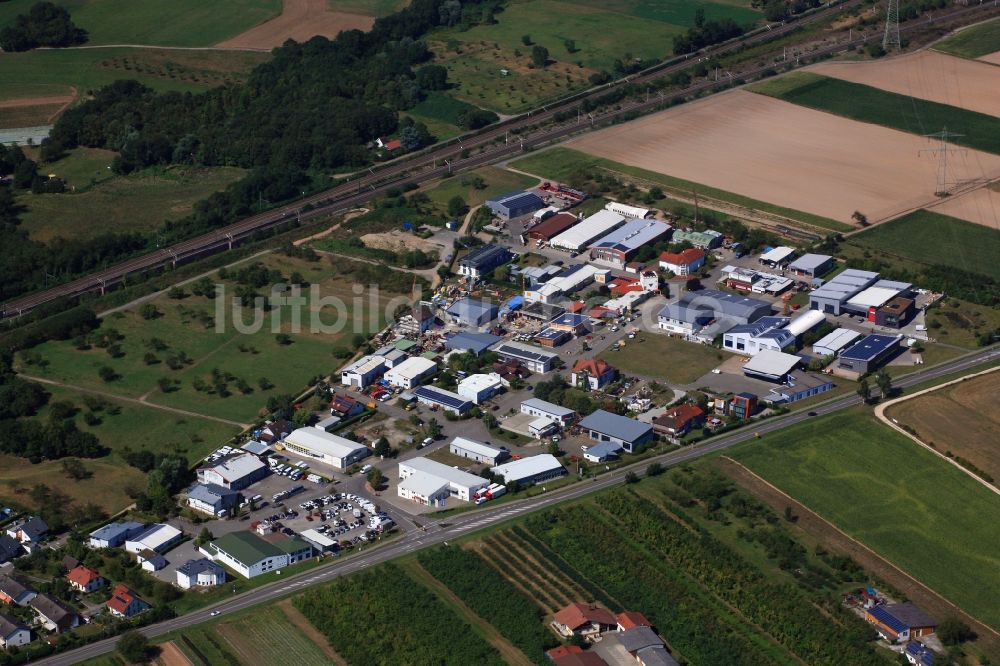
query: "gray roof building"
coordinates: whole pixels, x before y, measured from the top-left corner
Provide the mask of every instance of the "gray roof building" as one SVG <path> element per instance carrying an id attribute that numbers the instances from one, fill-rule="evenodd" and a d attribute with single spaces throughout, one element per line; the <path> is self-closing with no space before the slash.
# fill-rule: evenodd
<path id="1" fill-rule="evenodd" d="M 653 646 L 663 646 L 664 642 L 651 628 L 644 626 L 639 626 L 619 633 L 618 637 L 621 644 L 628 652 L 635 652 L 641 649 Z"/>
<path id="2" fill-rule="evenodd" d="M 24 520 L 19 521 L 7 528 L 7 534 L 25 543 L 27 542 L 36 543 L 48 534 L 49 527 L 45 521 L 36 516 L 32 516 Z"/>
<path id="3" fill-rule="evenodd" d="M 579 422 L 579 426 L 582 431 L 587 432 L 592 439 L 603 442 L 614 442 L 621 445 L 626 452 L 633 453 L 638 445 L 654 437 L 652 426 L 638 421 L 603 410 L 597 410 Z"/>
<path id="4" fill-rule="evenodd" d="M 826 273 L 833 267 L 833 257 L 828 255 L 807 253 L 792 262 L 787 266 L 788 270 L 796 274 L 811 277 L 817 277 Z"/>
<path id="5" fill-rule="evenodd" d="M 0 536 L 0 564 L 25 554 L 23 547 L 18 541 L 5 534 Z"/>
<path id="6" fill-rule="evenodd" d="M 445 348 L 470 352 L 477 356 L 484 352 L 492 345 L 502 341 L 501 337 L 485 333 L 465 332 L 464 331 L 449 336 L 445 341 Z"/>
<path id="7" fill-rule="evenodd" d="M 508 219 L 528 214 L 545 207 L 545 201 L 536 194 L 521 190 L 509 193 L 487 200 L 486 204 L 495 214 Z"/>
<path id="8" fill-rule="evenodd" d="M 660 326 L 669 330 L 694 333 L 714 322 L 726 323 L 729 328 L 741 324 L 747 324 L 771 313 L 771 304 L 766 301 L 728 293 L 713 289 L 706 289 L 698 291 L 683 293 L 676 301 L 667 304 L 658 314 Z"/>
<path id="9" fill-rule="evenodd" d="M 865 271 L 854 269 L 846 269 L 832 279 L 810 293 L 810 309 L 819 310 L 825 313 L 839 315 L 843 306 L 849 299 L 875 283 L 879 277 L 878 272 Z"/>
<path id="10" fill-rule="evenodd" d="M 141 532 L 146 526 L 142 523 L 131 521 L 125 521 L 107 524 L 90 533 L 89 545 L 94 548 L 115 547 L 122 545 L 127 539 Z"/>
<path id="11" fill-rule="evenodd" d="M 492 243 L 490 243 L 474 250 L 459 260 L 459 274 L 477 278 L 488 274 L 501 265 L 511 260 L 513 255 L 508 248 Z"/>
<path id="12" fill-rule="evenodd" d="M 498 307 L 494 304 L 466 297 L 455 301 L 445 312 L 456 322 L 467 327 L 481 327 L 498 317 Z"/>
<path id="13" fill-rule="evenodd" d="M 19 605 L 25 605 L 37 594 L 32 588 L 10 576 L 4 575 L 0 575 L 0 598 Z"/>

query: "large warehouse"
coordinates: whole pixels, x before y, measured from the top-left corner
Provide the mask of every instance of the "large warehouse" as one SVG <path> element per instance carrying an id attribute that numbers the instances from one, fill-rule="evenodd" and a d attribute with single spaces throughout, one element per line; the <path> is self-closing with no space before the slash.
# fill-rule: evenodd
<path id="1" fill-rule="evenodd" d="M 206 484 L 215 484 L 231 490 L 237 491 L 245 488 L 266 476 L 269 472 L 268 466 L 261 461 L 257 456 L 247 453 L 242 453 L 226 457 L 208 466 L 198 468 L 196 473 L 199 482 Z"/>
<path id="2" fill-rule="evenodd" d="M 814 343 L 812 347 L 812 353 L 816 356 L 834 356 L 842 350 L 846 348 L 856 340 L 862 336 L 860 332 L 844 328 L 838 328 Z"/>
<path id="3" fill-rule="evenodd" d="M 555 456 L 548 454 L 541 454 L 516 460 L 491 468 L 492 473 L 503 478 L 505 484 L 518 483 L 522 485 L 535 484 L 565 475 L 567 471 Z"/>
<path id="4" fill-rule="evenodd" d="M 556 248 L 578 252 L 587 247 L 593 242 L 624 224 L 626 220 L 624 216 L 605 210 L 601 210 L 564 232 L 553 238 L 550 244 Z"/>
<path id="5" fill-rule="evenodd" d="M 411 389 L 418 385 L 425 379 L 435 374 L 438 368 L 435 361 L 419 356 L 409 358 L 386 372 L 383 379 L 391 385 L 405 389 Z"/>
<path id="6" fill-rule="evenodd" d="M 872 371 L 899 350 L 902 336 L 898 335 L 893 336 L 872 334 L 865 337 L 849 348 L 841 352 L 838 358 L 837 365 L 838 370 L 856 373 L 862 375 Z"/>
<path id="7" fill-rule="evenodd" d="M 296 430 L 287 436 L 283 442 L 285 449 L 319 460 L 339 469 L 343 470 L 368 456 L 370 452 L 368 448 L 358 443 L 336 435 L 328 433 L 316 427 L 304 427 Z"/>
<path id="8" fill-rule="evenodd" d="M 477 463 L 486 463 L 492 465 L 497 465 L 503 459 L 509 455 L 507 451 L 490 446 L 476 441 L 461 437 L 456 437 L 449 446 L 449 452 L 454 455 L 471 460 Z"/>
<path id="9" fill-rule="evenodd" d="M 852 269 L 846 269 L 829 281 L 810 293 L 810 309 L 817 310 L 830 314 L 839 315 L 846 302 L 857 294 L 875 283 L 879 279 L 879 274 L 875 272 Z"/>
<path id="10" fill-rule="evenodd" d="M 396 488 L 399 496 L 412 501 L 430 506 L 444 506 L 448 497 L 455 497 L 463 501 L 470 502 L 476 490 L 489 486 L 490 481 L 486 479 L 426 458 L 417 457 L 399 463 L 399 474 L 400 482 Z"/>
<path id="11" fill-rule="evenodd" d="M 582 220 L 572 213 L 562 212 L 549 217 L 541 222 L 530 228 L 527 232 L 527 238 L 533 240 L 547 242 L 553 238 L 579 223 Z"/>
<path id="12" fill-rule="evenodd" d="M 703 337 L 710 341 L 717 335 L 725 332 L 735 326 L 753 322 L 761 317 L 770 315 L 772 306 L 769 302 L 728 293 L 712 289 L 705 289 L 695 292 L 685 292 L 675 301 L 667 304 L 658 314 L 659 327 L 670 332 L 695 337 Z"/>
<path id="13" fill-rule="evenodd" d="M 663 222 L 653 220 L 631 219 L 622 226 L 601 238 L 589 246 L 591 260 L 598 261 L 622 269 L 641 247 L 649 243 L 654 243 L 669 234 L 671 226 Z"/>
<path id="14" fill-rule="evenodd" d="M 755 355 L 743 365 L 743 372 L 746 376 L 774 383 L 780 383 L 784 382 L 788 374 L 803 361 L 800 357 L 778 351 L 764 350 Z"/>
<path id="15" fill-rule="evenodd" d="M 545 202 L 537 194 L 524 191 L 516 191 L 485 201 L 486 205 L 495 214 L 505 219 L 515 218 L 532 213 L 545 207 Z"/>

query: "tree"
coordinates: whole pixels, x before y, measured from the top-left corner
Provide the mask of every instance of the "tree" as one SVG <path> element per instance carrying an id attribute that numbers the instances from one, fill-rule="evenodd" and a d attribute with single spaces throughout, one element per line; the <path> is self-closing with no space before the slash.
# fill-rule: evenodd
<path id="1" fill-rule="evenodd" d="M 288 334 L 280 333 L 275 335 L 275 339 L 278 344 L 284 346 L 290 345 L 292 342 L 292 338 Z"/>
<path id="2" fill-rule="evenodd" d="M 429 419 L 424 427 L 424 431 L 427 437 L 434 439 L 440 436 L 442 429 L 438 421 L 433 417 Z"/>
<path id="3" fill-rule="evenodd" d="M 548 453 L 553 456 L 559 456 L 561 453 L 559 446 L 557 442 L 550 442 L 547 448 Z"/>
<path id="4" fill-rule="evenodd" d="M 456 218 L 464 215 L 468 210 L 468 206 L 462 197 L 456 195 L 449 200 L 448 205 L 448 215 Z"/>
<path id="5" fill-rule="evenodd" d="M 531 39 L 530 35 L 526 34 L 521 36 L 521 40 L 522 44 L 526 46 L 531 46 L 533 43 Z"/>
<path id="6" fill-rule="evenodd" d="M 151 320 L 160 316 L 160 313 L 153 303 L 144 303 L 139 309 L 140 316 L 145 320 Z"/>
<path id="7" fill-rule="evenodd" d="M 260 390 L 268 390 L 274 387 L 274 384 L 266 377 L 261 377 L 257 380 L 257 384 Z"/>
<path id="8" fill-rule="evenodd" d="M 696 8 L 696 11 L 694 17 L 694 25 L 698 28 L 704 27 L 705 23 L 705 11 L 703 7 Z"/>
<path id="9" fill-rule="evenodd" d="M 634 471 L 630 471 L 625 475 L 624 479 L 627 484 L 634 484 L 639 482 L 639 477 Z"/>
<path id="10" fill-rule="evenodd" d="M 160 377 L 157 381 L 157 385 L 161 392 L 166 393 L 170 392 L 173 385 L 172 380 L 166 377 Z"/>
<path id="11" fill-rule="evenodd" d="M 876 374 L 875 379 L 877 385 L 881 393 L 882 398 L 887 398 L 891 395 L 892 389 L 892 377 L 883 369 Z"/>
<path id="12" fill-rule="evenodd" d="M 448 71 L 446 67 L 439 65 L 427 65 L 416 70 L 416 82 L 422 90 L 443 90 L 447 89 L 448 85 L 447 79 Z"/>
<path id="13" fill-rule="evenodd" d="M 495 278 L 500 281 L 505 281 L 509 280 L 509 267 L 505 265 L 499 267 L 495 269 L 494 274 Z"/>
<path id="14" fill-rule="evenodd" d="M 378 467 L 373 467 L 367 474 L 367 480 L 373 490 L 379 490 L 385 481 L 385 477 L 382 471 Z"/>
<path id="15" fill-rule="evenodd" d="M 101 366 L 98 371 L 99 377 L 105 382 L 109 382 L 113 381 L 118 378 L 118 374 L 109 366 Z"/>
<path id="16" fill-rule="evenodd" d="M 537 67 L 545 67 L 549 60 L 549 53 L 547 48 L 536 44 L 532 49 L 532 63 Z"/>
<path id="17" fill-rule="evenodd" d="M 856 221 L 859 225 L 863 227 L 868 226 L 868 221 L 866 215 L 857 210 L 852 214 L 851 218 Z"/>
<path id="18" fill-rule="evenodd" d="M 210 542 L 215 538 L 213 534 L 207 527 L 203 527 L 197 538 L 195 540 L 194 544 L 196 547 L 200 547 Z"/>
<path id="19" fill-rule="evenodd" d="M 182 287 L 176 286 L 167 291 L 167 297 L 176 300 L 185 299 L 188 295 L 187 293 Z"/>
<path id="20" fill-rule="evenodd" d="M 92 475 L 78 458 L 67 458 L 62 460 L 62 469 L 68 478 L 78 481 L 88 478 Z"/>
<path id="21" fill-rule="evenodd" d="M 866 378 L 862 378 L 858 386 L 857 390 L 857 394 L 861 397 L 862 401 L 866 403 L 869 401 L 871 394 L 871 390 L 868 382 Z"/>
<path id="22" fill-rule="evenodd" d="M 149 659 L 149 647 L 148 640 L 145 635 L 135 630 L 131 630 L 122 634 L 119 638 L 116 647 L 117 651 L 124 659 L 130 663 L 146 663 Z"/>
<path id="23" fill-rule="evenodd" d="M 954 617 L 950 617 L 943 620 L 938 626 L 936 630 L 938 636 L 944 645 L 952 646 L 975 639 L 977 634 L 964 622 Z"/>
<path id="24" fill-rule="evenodd" d="M 383 458 L 391 456 L 391 445 L 385 437 L 380 437 L 375 443 L 373 449 L 375 454 Z"/>
<path id="25" fill-rule="evenodd" d="M 662 474 L 665 470 L 664 466 L 660 462 L 655 462 L 650 464 L 647 468 L 646 472 L 647 476 L 654 477 Z"/>
<path id="26" fill-rule="evenodd" d="M 573 39 L 567 39 L 564 41 L 564 45 L 568 53 L 572 54 L 577 52 L 577 48 Z"/>

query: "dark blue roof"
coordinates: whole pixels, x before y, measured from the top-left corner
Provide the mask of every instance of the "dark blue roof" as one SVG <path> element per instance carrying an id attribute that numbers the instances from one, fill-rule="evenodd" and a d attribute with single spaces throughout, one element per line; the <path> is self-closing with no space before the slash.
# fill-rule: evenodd
<path id="1" fill-rule="evenodd" d="M 545 328 L 535 335 L 536 339 L 556 341 L 571 335 L 564 331 L 551 328 Z"/>
<path id="2" fill-rule="evenodd" d="M 916 659 L 916 663 L 922 666 L 933 666 L 934 653 L 923 645 L 916 641 L 910 641 L 905 648 L 905 652 Z"/>
<path id="3" fill-rule="evenodd" d="M 872 360 L 899 342 L 899 336 L 894 336 L 873 334 L 867 336 L 848 349 L 841 353 L 840 358 L 859 360 Z"/>
<path id="4" fill-rule="evenodd" d="M 472 352 L 478 355 L 493 345 L 502 340 L 500 337 L 485 333 L 459 332 L 448 337 L 445 341 L 445 346 L 450 349 L 467 350 Z"/>
<path id="5" fill-rule="evenodd" d="M 875 606 L 868 610 L 869 614 L 881 623 L 898 633 L 905 632 L 908 628 L 906 624 L 897 618 L 884 606 Z"/>
<path id="6" fill-rule="evenodd" d="M 509 193 L 488 201 L 488 204 L 500 205 L 512 209 L 536 205 L 540 207 L 544 206 L 544 202 L 537 194 L 523 191 L 517 191 Z"/>
<path id="7" fill-rule="evenodd" d="M 456 409 L 460 411 L 471 408 L 472 403 L 467 400 L 449 392 L 429 386 L 420 386 L 414 392 L 417 397 L 431 400 L 449 408 Z"/>
<path id="8" fill-rule="evenodd" d="M 495 244 L 490 243 L 474 250 L 460 260 L 460 265 L 465 266 L 470 266 L 476 268 L 493 265 L 507 260 L 511 255 L 510 251 L 506 248 Z"/>

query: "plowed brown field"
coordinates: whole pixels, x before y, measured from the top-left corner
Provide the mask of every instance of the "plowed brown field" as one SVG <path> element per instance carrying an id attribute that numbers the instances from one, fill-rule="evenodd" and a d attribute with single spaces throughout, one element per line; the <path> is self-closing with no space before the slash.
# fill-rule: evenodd
<path id="1" fill-rule="evenodd" d="M 284 0 L 282 14 L 243 33 L 218 44 L 221 48 L 267 49 L 279 46 L 289 39 L 304 42 L 317 35 L 333 38 L 341 31 L 354 29 L 369 30 L 374 23 L 374 17 L 350 13 L 331 11 L 326 0 Z"/>

